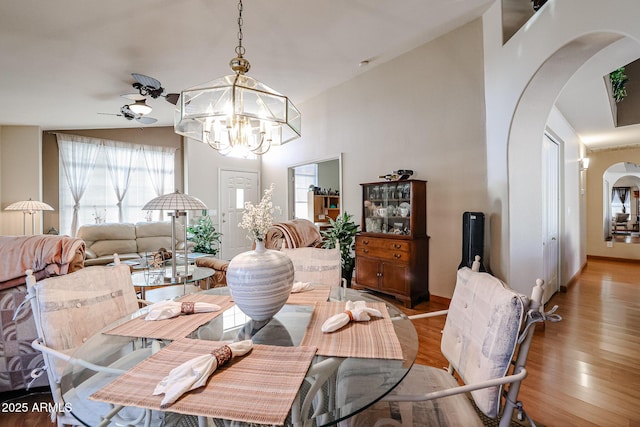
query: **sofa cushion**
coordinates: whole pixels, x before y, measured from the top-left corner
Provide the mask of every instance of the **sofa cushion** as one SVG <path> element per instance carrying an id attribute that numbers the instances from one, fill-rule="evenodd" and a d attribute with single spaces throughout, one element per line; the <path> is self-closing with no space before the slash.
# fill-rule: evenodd
<path id="1" fill-rule="evenodd" d="M 104 223 L 102 224 L 86 224 L 81 226 L 78 231 L 77 236 L 82 239 L 87 243 L 87 246 L 91 246 L 93 242 L 105 240 L 135 240 L 136 236 L 135 227 L 133 223 Z"/>
<path id="2" fill-rule="evenodd" d="M 140 222 L 135 224 L 137 247 L 137 251 L 142 254 L 154 252 L 163 247 L 170 250 L 172 246 L 171 241 L 172 230 L 171 229 L 171 222 Z M 180 224 L 176 222 L 176 229 L 175 233 L 176 243 L 176 248 L 184 248 L 178 243 L 184 241 L 184 227 Z"/>
<path id="3" fill-rule="evenodd" d="M 84 266 L 105 265 L 114 262 L 114 258 L 113 254 L 109 254 L 111 255 L 106 255 L 98 257 L 84 260 Z M 135 253 L 118 253 L 118 256 L 121 261 L 133 260 L 141 258 L 138 253 L 134 252 Z"/>
<path id="4" fill-rule="evenodd" d="M 135 238 L 131 240 L 109 239 L 111 240 L 103 240 L 97 241 L 92 244 L 90 248 L 98 257 L 106 255 L 112 255 L 115 253 L 121 254 L 122 253 L 133 253 L 137 252 L 137 247 Z"/>

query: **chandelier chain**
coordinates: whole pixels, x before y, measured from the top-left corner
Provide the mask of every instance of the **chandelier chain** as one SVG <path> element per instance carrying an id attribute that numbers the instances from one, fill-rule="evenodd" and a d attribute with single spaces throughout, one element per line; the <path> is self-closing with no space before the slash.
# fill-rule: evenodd
<path id="1" fill-rule="evenodd" d="M 243 36 L 242 28 L 243 22 L 242 14 L 243 10 L 243 5 L 242 0 L 239 0 L 238 9 L 239 14 L 237 22 L 238 26 L 238 31 L 237 35 L 238 39 L 238 46 L 234 49 L 238 57 L 243 57 L 244 53 L 245 53 L 245 49 L 242 44 Z"/>

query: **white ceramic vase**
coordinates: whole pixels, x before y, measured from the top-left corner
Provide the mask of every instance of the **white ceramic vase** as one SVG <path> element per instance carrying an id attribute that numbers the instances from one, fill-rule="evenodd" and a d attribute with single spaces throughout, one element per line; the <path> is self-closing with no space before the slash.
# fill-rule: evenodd
<path id="1" fill-rule="evenodd" d="M 270 320 L 285 304 L 291 292 L 294 276 L 294 269 L 293 264 L 289 257 L 280 251 L 265 249 L 263 241 L 257 241 L 255 250 L 242 253 L 233 258 L 228 265 L 226 276 L 228 286 L 234 301 L 241 311 L 255 321 Z"/>

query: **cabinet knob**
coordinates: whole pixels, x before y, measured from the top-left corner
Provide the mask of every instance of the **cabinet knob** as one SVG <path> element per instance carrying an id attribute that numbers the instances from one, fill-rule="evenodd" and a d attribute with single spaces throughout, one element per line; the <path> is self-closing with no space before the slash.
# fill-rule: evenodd
<path id="1" fill-rule="evenodd" d="M 393 246 L 395 249 L 399 249 L 403 246 L 401 244 L 395 243 L 394 242 Z"/>
<path id="2" fill-rule="evenodd" d="M 382 273 L 379 272 L 375 275 L 378 277 L 382 277 Z"/>
<path id="3" fill-rule="evenodd" d="M 362 240 L 362 242 L 364 245 L 368 245 L 369 243 L 369 241 L 367 240 Z"/>
<path id="4" fill-rule="evenodd" d="M 363 250 L 364 253 L 368 253 L 370 251 L 366 248 L 364 249 Z"/>
<path id="5" fill-rule="evenodd" d="M 397 259 L 401 258 L 402 255 L 397 253 L 394 253 L 393 256 Z"/>

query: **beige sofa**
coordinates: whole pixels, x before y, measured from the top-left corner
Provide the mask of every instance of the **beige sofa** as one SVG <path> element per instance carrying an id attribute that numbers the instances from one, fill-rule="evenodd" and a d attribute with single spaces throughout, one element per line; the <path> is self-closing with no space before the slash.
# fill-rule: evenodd
<path id="1" fill-rule="evenodd" d="M 136 223 L 110 223 L 82 225 L 78 231 L 77 236 L 86 242 L 86 253 L 85 266 L 98 265 L 103 265 L 113 262 L 113 256 L 116 252 L 120 259 L 124 261 L 144 257 L 163 248 L 171 251 L 171 222 L 140 222 Z M 184 250 L 184 227 L 180 224 L 176 224 L 176 250 Z"/>

